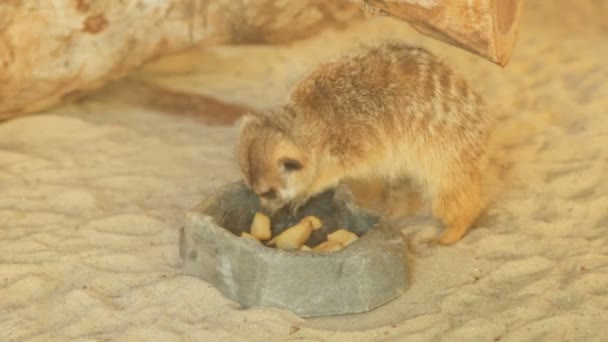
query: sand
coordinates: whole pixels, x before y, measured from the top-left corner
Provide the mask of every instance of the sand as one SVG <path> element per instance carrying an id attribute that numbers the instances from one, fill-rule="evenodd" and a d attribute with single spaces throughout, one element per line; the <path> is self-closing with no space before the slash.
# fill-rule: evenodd
<path id="1" fill-rule="evenodd" d="M 188 73 L 167 78 L 154 68 L 138 77 L 260 108 L 282 101 L 293 83 L 315 63 L 362 42 L 380 37 L 397 38 L 427 47 L 463 73 L 484 96 L 498 121 L 487 183 L 491 200 L 477 227 L 452 247 L 428 247 L 423 240 L 441 231 L 436 222 L 423 215 L 402 221 L 401 230 L 413 243 L 413 284 L 404 296 L 372 312 L 353 316 L 301 319 L 289 312 L 265 307 L 242 310 L 202 280 L 179 275 L 178 234 L 186 212 L 217 186 L 239 178 L 233 154 L 237 133 L 235 127 L 207 127 L 190 120 L 125 105 L 102 95 L 0 125 L 0 341 L 116 340 L 121 341 L 289 341 L 600 341 L 608 339 L 608 54 L 607 4 L 600 1 L 564 2 L 554 8 L 551 2 L 525 2 L 521 36 L 512 61 L 505 70 L 467 53 L 420 36 L 406 26 L 386 18 L 378 18 L 354 25 L 345 31 L 329 31 L 313 39 L 277 48 L 253 46 L 208 48 L 196 56 L 200 63 L 188 66 Z"/>

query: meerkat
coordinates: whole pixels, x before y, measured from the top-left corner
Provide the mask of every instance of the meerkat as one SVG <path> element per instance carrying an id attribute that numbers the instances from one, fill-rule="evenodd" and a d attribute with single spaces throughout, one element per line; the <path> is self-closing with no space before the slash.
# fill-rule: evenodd
<path id="1" fill-rule="evenodd" d="M 461 239 L 475 222 L 481 211 L 481 169 L 485 160 L 487 140 L 491 131 L 491 119 L 485 111 L 482 99 L 466 82 L 441 60 L 425 49 L 393 41 L 384 42 L 362 46 L 352 52 L 321 64 L 295 85 L 286 103 L 260 113 L 246 115 L 241 121 L 239 142 L 237 146 L 240 169 L 246 185 L 259 196 L 262 206 L 272 212 L 287 205 L 296 210 L 313 196 L 337 186 L 341 181 L 351 179 L 383 178 L 390 181 L 406 177 L 417 182 L 430 200 L 433 215 L 444 223 L 446 228 L 435 241 L 446 246 Z"/>

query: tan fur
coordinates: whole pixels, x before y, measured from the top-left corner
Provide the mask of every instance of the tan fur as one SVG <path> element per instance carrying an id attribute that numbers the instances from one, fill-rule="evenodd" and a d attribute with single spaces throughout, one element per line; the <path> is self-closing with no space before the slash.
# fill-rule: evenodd
<path id="1" fill-rule="evenodd" d="M 296 85 L 287 104 L 267 113 L 251 115 L 243 120 L 239 148 L 239 160 L 245 181 L 259 195 L 273 188 L 277 195 L 274 199 L 263 200 L 264 205 L 275 210 L 287 204 L 297 208 L 311 197 L 337 185 L 340 181 L 348 179 L 368 179 L 380 177 L 393 181 L 408 177 L 418 183 L 432 199 L 433 214 L 444 222 L 447 228 L 438 241 L 444 245 L 460 240 L 480 213 L 480 169 L 485 160 L 486 142 L 490 133 L 491 119 L 486 115 L 480 96 L 473 91 L 464 79 L 457 75 L 446 65 L 426 50 L 395 42 L 383 42 L 367 46 L 333 61 L 322 64 Z M 296 170 L 285 170 L 282 160 L 296 160 L 303 168 Z"/>

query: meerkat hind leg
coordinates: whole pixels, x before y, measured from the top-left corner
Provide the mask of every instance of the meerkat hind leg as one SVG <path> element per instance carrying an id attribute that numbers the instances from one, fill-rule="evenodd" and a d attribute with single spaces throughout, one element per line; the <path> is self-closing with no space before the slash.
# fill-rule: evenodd
<path id="1" fill-rule="evenodd" d="M 391 219 L 399 219 L 399 218 L 412 216 L 416 214 L 422 209 L 424 200 L 420 188 L 415 182 L 408 178 L 402 180 L 389 182 L 388 188 L 385 195 L 386 215 Z"/>
<path id="2" fill-rule="evenodd" d="M 440 188 L 436 193 L 433 202 L 433 214 L 444 222 L 446 228 L 437 241 L 439 244 L 448 245 L 459 241 L 466 233 L 478 217 L 480 210 L 480 181 L 477 172 L 473 172 L 469 177 L 465 177 L 465 179 Z"/>

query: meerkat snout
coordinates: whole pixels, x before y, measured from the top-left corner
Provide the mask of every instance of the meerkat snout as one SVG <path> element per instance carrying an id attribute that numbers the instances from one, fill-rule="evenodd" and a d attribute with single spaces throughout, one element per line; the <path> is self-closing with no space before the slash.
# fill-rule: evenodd
<path id="1" fill-rule="evenodd" d="M 284 129 L 260 116 L 249 115 L 242 120 L 240 127 L 239 158 L 239 164 L 245 182 L 250 189 L 258 195 L 261 205 L 269 211 L 273 212 L 296 200 L 310 182 L 313 176 L 311 165 L 311 161 L 304 149 L 298 146 Z"/>

